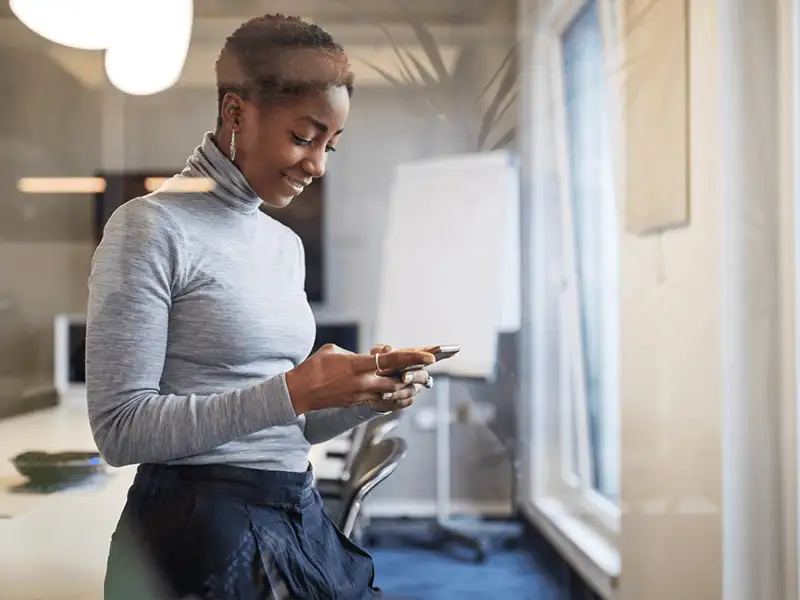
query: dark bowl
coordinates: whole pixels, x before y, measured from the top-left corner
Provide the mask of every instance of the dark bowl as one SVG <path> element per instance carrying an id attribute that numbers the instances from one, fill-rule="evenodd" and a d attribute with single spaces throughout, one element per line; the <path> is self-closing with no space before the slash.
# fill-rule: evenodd
<path id="1" fill-rule="evenodd" d="M 56 452 L 52 453 L 37 451 L 29 451 L 15 456 L 11 461 L 18 472 L 32 482 L 45 485 L 82 479 L 105 471 L 106 464 L 97 452 Z"/>

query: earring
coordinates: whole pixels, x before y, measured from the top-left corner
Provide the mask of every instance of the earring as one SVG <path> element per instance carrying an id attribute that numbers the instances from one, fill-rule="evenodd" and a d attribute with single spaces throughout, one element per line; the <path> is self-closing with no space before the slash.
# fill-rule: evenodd
<path id="1" fill-rule="evenodd" d="M 236 132 L 232 131 L 231 137 L 230 148 L 230 159 L 232 163 L 235 160 L 236 148 Z"/>

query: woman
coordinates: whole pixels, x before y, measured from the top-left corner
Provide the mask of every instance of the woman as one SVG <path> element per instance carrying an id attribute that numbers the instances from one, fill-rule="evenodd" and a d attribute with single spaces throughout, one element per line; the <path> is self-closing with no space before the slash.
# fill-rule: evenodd
<path id="1" fill-rule="evenodd" d="M 370 355 L 357 355 L 329 346 L 306 359 L 315 338 L 315 323 L 304 292 L 304 252 L 298 236 L 258 210 L 262 202 L 282 208 L 325 171 L 326 153 L 335 150 L 348 116 L 352 81 L 344 51 L 319 27 L 278 15 L 249 20 L 228 38 L 216 65 L 219 94 L 217 130 L 206 135 L 181 174 L 156 193 L 128 202 L 112 215 L 93 260 L 87 327 L 87 381 L 91 427 L 102 455 L 112 465 L 140 464 L 110 548 L 105 598 L 301 598 L 355 600 L 378 597 L 370 556 L 345 538 L 328 519 L 310 482 L 309 447 L 334 437 L 380 413 L 405 408 L 430 377 L 421 369 L 399 381 L 388 374 L 405 366 L 434 362 L 429 352 L 375 347 Z M 197 176 L 211 181 L 211 192 L 181 192 L 179 184 Z"/>

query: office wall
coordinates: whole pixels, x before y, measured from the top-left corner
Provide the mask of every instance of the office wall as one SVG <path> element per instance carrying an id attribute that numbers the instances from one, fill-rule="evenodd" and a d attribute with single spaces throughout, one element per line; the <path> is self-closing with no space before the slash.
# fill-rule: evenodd
<path id="1" fill-rule="evenodd" d="M 691 225 L 651 237 L 622 234 L 621 341 L 622 487 L 621 576 L 620 596 L 623 600 L 796 598 L 794 532 L 795 494 L 786 467 L 794 464 L 794 428 L 784 418 L 794 415 L 795 390 L 793 313 L 794 239 L 791 201 L 782 197 L 782 169 L 787 166 L 780 143 L 789 122 L 782 121 L 780 100 L 782 60 L 781 2 L 706 2 L 689 2 L 690 44 L 690 173 Z M 627 202 L 635 200 L 635 191 L 628 190 Z"/>
<path id="2" fill-rule="evenodd" d="M 722 287 L 720 164 L 720 112 L 719 43 L 717 2 L 690 2 L 690 172 L 691 225 L 672 232 L 640 237 L 623 232 L 621 236 L 621 471 L 623 512 L 621 542 L 622 570 L 621 598 L 626 600 L 679 598 L 704 599 L 721 598 L 722 528 L 722 425 L 723 396 L 721 331 Z M 629 191 L 627 201 L 641 201 Z M 681 149 L 665 148 L 666 153 Z"/>
<path id="3" fill-rule="evenodd" d="M 82 87 L 39 50 L 2 47 L 0 51 L 0 103 L 3 109 L 0 113 L 0 307 L 0 370 L 0 410 L 24 389 L 30 391 L 38 386 L 52 384 L 52 319 L 59 312 L 82 311 L 86 301 L 85 285 L 91 253 L 91 209 L 88 196 L 25 195 L 17 190 L 17 180 L 23 176 L 75 176 L 90 173 L 100 155 L 99 95 Z"/>

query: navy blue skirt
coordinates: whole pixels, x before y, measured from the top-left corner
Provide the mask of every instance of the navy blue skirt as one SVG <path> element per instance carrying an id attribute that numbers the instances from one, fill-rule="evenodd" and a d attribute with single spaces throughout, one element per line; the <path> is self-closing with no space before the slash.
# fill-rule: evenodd
<path id="1" fill-rule="evenodd" d="M 171 599 L 268 600 L 367 600 L 381 597 L 380 591 L 373 586 L 374 570 L 370 555 L 346 538 L 330 520 L 312 483 L 312 473 L 268 471 L 220 465 L 194 466 L 140 465 L 111 543 L 105 583 L 105 600 Z"/>

